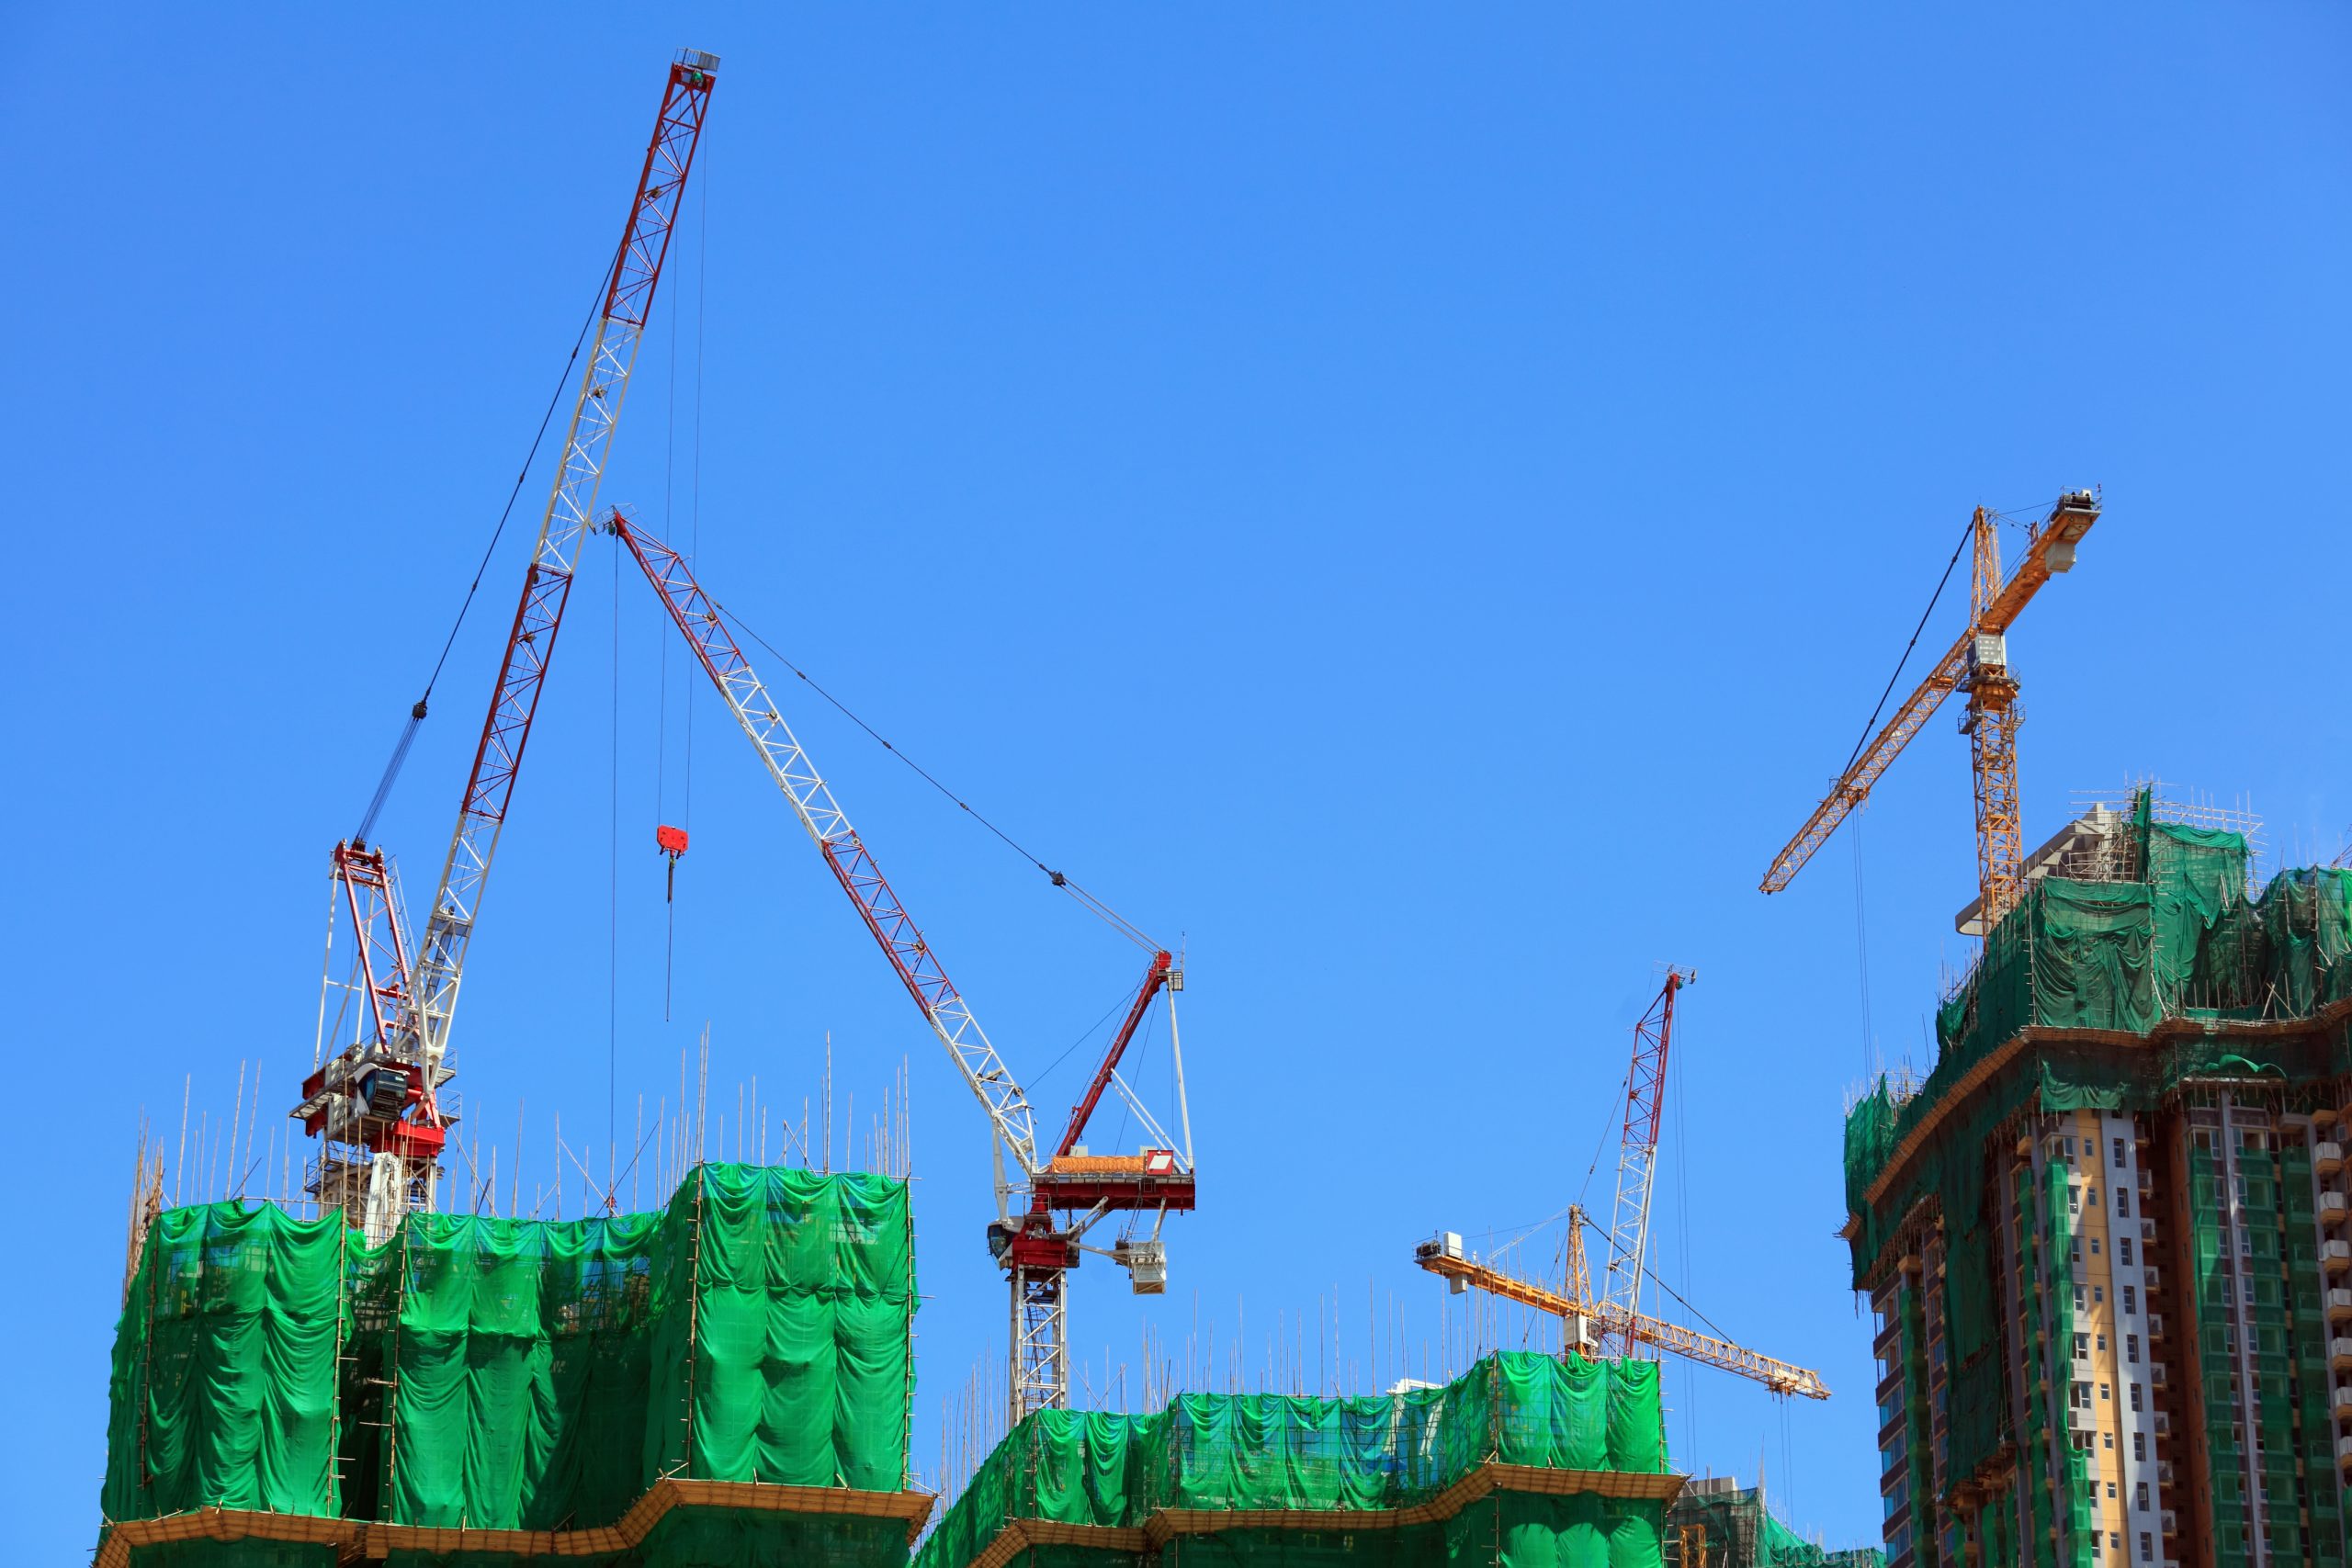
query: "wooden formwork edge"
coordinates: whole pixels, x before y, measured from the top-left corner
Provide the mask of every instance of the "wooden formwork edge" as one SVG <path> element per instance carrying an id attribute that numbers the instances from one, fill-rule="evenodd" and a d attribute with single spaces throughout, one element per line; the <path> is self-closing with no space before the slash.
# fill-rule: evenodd
<path id="1" fill-rule="evenodd" d="M 753 1483 L 732 1483 L 672 1477 L 657 1481 L 614 1526 L 571 1530 L 484 1529 L 419 1526 L 209 1507 L 157 1518 L 124 1521 L 112 1526 L 94 1568 L 129 1568 L 131 1552 L 141 1548 L 195 1540 L 254 1540 L 334 1545 L 339 1562 L 386 1559 L 394 1549 L 437 1553 L 471 1550 L 529 1558 L 585 1557 L 628 1551 L 640 1543 L 662 1517 L 679 1506 L 820 1516 L 895 1518 L 904 1521 L 910 1546 L 937 1502 L 933 1494 L 910 1491 L 886 1493 Z"/>

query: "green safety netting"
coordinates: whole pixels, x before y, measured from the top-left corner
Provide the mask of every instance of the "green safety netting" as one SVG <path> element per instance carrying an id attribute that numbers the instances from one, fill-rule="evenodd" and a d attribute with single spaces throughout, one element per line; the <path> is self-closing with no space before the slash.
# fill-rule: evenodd
<path id="1" fill-rule="evenodd" d="M 1690 1539 L 1694 1551 L 1702 1543 L 1708 1568 L 1884 1568 L 1884 1550 L 1875 1546 L 1831 1549 L 1804 1538 L 1770 1512 L 1761 1489 L 1715 1485 L 1707 1490 L 1685 1489 L 1668 1511 L 1666 1523 L 1668 1540 L 1678 1540 L 1686 1529 L 1704 1532 Z"/>
<path id="2" fill-rule="evenodd" d="M 1160 1509 L 1253 1510 L 1393 1509 L 1429 1500 L 1487 1461 L 1569 1470 L 1663 1473 L 1667 1465 L 1657 1364 L 1500 1351 L 1442 1388 L 1346 1398 L 1266 1394 L 1184 1394 L 1148 1416 L 1035 1412 L 990 1453 L 922 1546 L 921 1568 L 963 1568 L 1013 1518 L 1132 1529 Z M 1580 1514 L 1577 1539 L 1617 1539 L 1645 1529 L 1654 1563 L 1660 1504 L 1626 1503 L 1606 1529 Z M 1292 1530 L 1270 1530 L 1283 1551 L 1308 1551 Z M 1514 1562 L 1544 1562 L 1530 1545 Z"/>
<path id="3" fill-rule="evenodd" d="M 148 1517 L 209 1506 L 317 1515 L 335 1512 L 334 1436 L 344 1229 L 338 1219 L 302 1222 L 276 1208 L 221 1203 L 166 1211 L 153 1223 L 127 1296 L 112 1356 L 107 1464 L 101 1502 L 107 1518 Z"/>
<path id="4" fill-rule="evenodd" d="M 558 1223 L 413 1213 L 387 1243 L 368 1247 L 334 1216 L 311 1223 L 235 1201 L 167 1212 L 154 1224 L 126 1302 L 114 1352 L 104 1517 L 113 1521 L 209 1506 L 487 1529 L 586 1529 L 613 1522 L 659 1475 L 895 1492 L 903 1483 L 912 1381 L 910 1330 L 916 1300 L 907 1184 L 879 1176 L 707 1164 L 688 1177 L 662 1213 Z"/>

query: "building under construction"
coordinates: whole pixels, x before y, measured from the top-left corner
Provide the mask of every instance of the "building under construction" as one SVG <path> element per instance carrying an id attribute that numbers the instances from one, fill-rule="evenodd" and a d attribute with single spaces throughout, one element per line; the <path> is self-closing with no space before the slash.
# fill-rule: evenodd
<path id="1" fill-rule="evenodd" d="M 232 1201 L 164 1210 L 141 1236 L 113 1353 L 99 1563 L 102 1568 L 327 1568 L 355 1560 L 492 1568 L 548 1559 L 670 1568 L 824 1562 L 859 1568 L 901 1564 L 933 1501 L 907 1484 L 914 1276 L 908 1183 L 894 1178 L 698 1163 L 659 1213 L 552 1223 L 410 1211 L 389 1239 L 371 1243 L 341 1209 L 307 1220 L 278 1204 Z"/>
<path id="2" fill-rule="evenodd" d="M 1938 1010 L 1938 1060 L 1924 1082 L 1881 1078 L 1849 1111 L 1844 1151 L 1854 1284 L 1873 1304 L 1884 1529 L 1889 1566 L 2343 1563 L 2346 1546 L 2346 1475 L 2352 1453 L 2352 1235 L 2340 1129 L 2352 1115 L 2352 926 L 2346 869 L 2286 869 L 2257 891 L 2250 878 L 2250 819 L 2172 806 L 2148 788 L 2088 811 L 2024 862 L 2022 886 L 1986 936 L 1981 958 Z"/>

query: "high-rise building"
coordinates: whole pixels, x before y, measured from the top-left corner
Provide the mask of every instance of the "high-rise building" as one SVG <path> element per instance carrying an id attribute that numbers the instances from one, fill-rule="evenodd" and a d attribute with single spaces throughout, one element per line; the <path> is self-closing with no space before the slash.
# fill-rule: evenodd
<path id="1" fill-rule="evenodd" d="M 1871 1298 L 1887 1568 L 2345 1563 L 2346 1471 L 2352 1452 L 2352 1237 L 2342 1145 L 2352 1133 L 2352 870 L 2285 869 L 2255 890 L 2248 817 L 2169 805 L 2143 788 L 2115 807 L 2094 807 L 2029 860 L 2030 887 L 1938 1011 L 1939 1060 L 1924 1081 L 1883 1077 L 1848 1112 L 1845 1149 L 1854 1285 Z"/>

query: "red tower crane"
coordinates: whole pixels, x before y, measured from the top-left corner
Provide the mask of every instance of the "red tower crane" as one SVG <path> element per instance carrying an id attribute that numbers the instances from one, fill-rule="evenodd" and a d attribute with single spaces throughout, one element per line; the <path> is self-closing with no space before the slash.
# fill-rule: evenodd
<path id="1" fill-rule="evenodd" d="M 1117 1067 L 1158 992 L 1181 990 L 1183 977 L 1168 952 L 1156 950 L 1122 1024 L 1051 1154 L 1040 1157 L 1031 1102 L 872 856 L 683 558 L 615 512 L 606 524 L 635 558 L 835 878 L 989 1119 L 995 1144 L 998 1217 L 989 1227 L 989 1250 L 1007 1275 L 1011 1297 L 1011 1419 L 1042 1407 L 1067 1408 L 1069 1391 L 1066 1275 L 1090 1249 L 1125 1266 L 1136 1293 L 1164 1292 L 1166 1260 L 1159 1231 L 1167 1213 L 1193 1210 L 1196 1185 L 1171 998 L 1170 1032 L 1182 1144 L 1159 1125 L 1118 1076 Z M 1136 1156 L 1092 1156 L 1080 1152 L 1080 1140 L 1105 1090 L 1115 1087 L 1154 1142 Z M 1089 1229 L 1113 1213 L 1127 1215 L 1129 1233 L 1106 1250 L 1083 1243 Z M 1009 1151 L 1019 1174 L 1008 1180 L 1001 1162 Z M 1148 1236 L 1131 1234 L 1146 1215 L 1151 1220 Z"/>
<path id="2" fill-rule="evenodd" d="M 334 851 L 333 874 L 349 906 L 363 962 L 378 931 L 392 930 L 388 974 L 362 964 L 371 1010 L 356 1040 L 329 1055 L 322 1007 L 320 1058 L 292 1114 L 326 1144 L 309 1183 L 322 1207 L 340 1205 L 375 1237 L 388 1233 L 403 1211 L 433 1205 L 449 1113 L 439 1092 L 451 1077 L 449 1038 L 468 949 L 560 628 L 576 558 L 593 512 L 714 87 L 717 56 L 689 49 L 672 62 L 629 213 L 606 280 L 586 365 L 444 865 L 411 968 L 390 866 L 379 849 L 347 840 Z"/>

